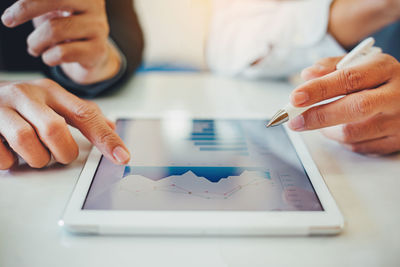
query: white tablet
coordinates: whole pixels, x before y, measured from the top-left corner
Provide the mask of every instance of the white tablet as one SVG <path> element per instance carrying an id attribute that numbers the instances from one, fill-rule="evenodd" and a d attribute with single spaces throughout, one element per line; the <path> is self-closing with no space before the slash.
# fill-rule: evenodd
<path id="1" fill-rule="evenodd" d="M 92 150 L 78 181 L 60 224 L 71 232 L 106 234 L 129 234 L 250 235 L 290 235 L 335 234 L 341 231 L 343 224 L 343 218 L 314 163 L 300 137 L 295 133 L 282 127 L 265 128 L 265 120 L 255 119 L 191 119 L 176 117 L 172 118 L 122 118 L 117 120 L 117 131 L 132 153 L 131 162 L 125 166 L 117 166 L 102 156 L 96 148 Z"/>

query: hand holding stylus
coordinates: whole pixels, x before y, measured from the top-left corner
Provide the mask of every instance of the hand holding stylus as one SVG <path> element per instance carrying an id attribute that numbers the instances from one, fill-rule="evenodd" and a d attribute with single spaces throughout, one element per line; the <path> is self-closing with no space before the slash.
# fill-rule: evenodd
<path id="1" fill-rule="evenodd" d="M 363 64 L 363 63 L 367 62 L 377 54 L 379 54 L 383 51 L 379 48 L 373 46 L 375 42 L 374 38 L 370 37 L 363 41 L 344 57 L 336 63 L 336 70 L 341 70 Z M 301 106 L 301 107 L 292 105 L 292 103 L 287 104 L 283 109 L 281 109 L 277 112 L 266 126 L 271 127 L 279 125 L 284 123 L 294 118 L 303 113 L 314 106 L 319 105 L 326 104 L 336 100 L 343 96 L 339 96 L 329 99 L 324 99 L 319 103 L 315 103 L 311 105 Z M 297 94 L 292 96 L 297 99 L 302 100 L 306 96 L 302 93 Z"/>
<path id="2" fill-rule="evenodd" d="M 318 129 L 328 127 L 322 131 L 327 137 L 337 141 L 353 151 L 368 154 L 389 154 L 400 150 L 400 63 L 394 58 L 386 54 L 379 53 L 372 56 L 369 60 L 358 65 L 339 70 L 335 67 L 342 58 L 330 58 L 324 59 L 302 72 L 302 76 L 307 82 L 295 89 L 291 95 L 291 104 L 296 107 L 306 107 L 334 97 L 341 96 L 345 97 L 333 102 L 313 107 L 289 121 L 289 127 L 294 130 L 299 131 Z"/>

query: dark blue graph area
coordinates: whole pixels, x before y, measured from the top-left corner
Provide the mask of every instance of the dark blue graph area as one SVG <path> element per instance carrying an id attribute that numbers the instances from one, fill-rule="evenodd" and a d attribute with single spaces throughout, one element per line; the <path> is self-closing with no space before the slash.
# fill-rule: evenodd
<path id="1" fill-rule="evenodd" d="M 231 176 L 239 176 L 245 171 L 255 171 L 260 173 L 263 177 L 267 179 L 271 179 L 271 175 L 269 169 L 258 167 L 207 167 L 177 166 L 152 167 L 132 166 L 126 166 L 124 171 L 123 178 L 129 175 L 139 175 L 155 181 L 163 179 L 172 176 L 180 176 L 190 171 L 194 173 L 196 176 L 204 178 L 211 182 L 216 183 L 222 179 L 227 178 Z"/>

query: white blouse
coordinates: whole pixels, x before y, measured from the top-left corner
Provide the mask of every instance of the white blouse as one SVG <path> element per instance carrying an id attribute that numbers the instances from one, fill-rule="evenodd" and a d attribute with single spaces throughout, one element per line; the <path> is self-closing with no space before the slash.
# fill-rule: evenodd
<path id="1" fill-rule="evenodd" d="M 213 71 L 221 74 L 235 76 L 243 76 L 251 78 L 277 78 L 286 77 L 299 71 L 303 68 L 313 64 L 318 58 L 342 55 L 345 51 L 327 32 L 331 0 L 214 0 L 206 50 L 206 56 L 208 67 Z"/>

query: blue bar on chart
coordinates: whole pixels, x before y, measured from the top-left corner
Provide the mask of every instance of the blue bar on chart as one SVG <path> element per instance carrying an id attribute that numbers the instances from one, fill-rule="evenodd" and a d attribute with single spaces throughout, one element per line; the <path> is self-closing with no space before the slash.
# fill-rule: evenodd
<path id="1" fill-rule="evenodd" d="M 193 120 L 192 132 L 189 138 L 190 141 L 194 141 L 194 145 L 199 148 L 199 151 L 206 152 L 215 152 L 219 153 L 221 152 L 237 154 L 243 156 L 248 156 L 248 151 L 247 144 L 243 135 L 241 129 L 233 128 L 232 129 L 233 125 L 228 122 L 225 126 L 232 128 L 228 131 L 230 135 L 224 136 L 218 133 L 214 120 Z"/>

